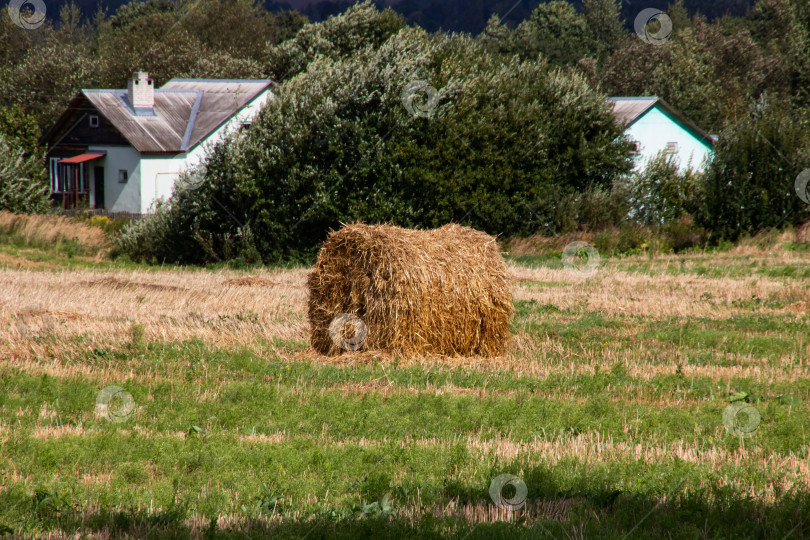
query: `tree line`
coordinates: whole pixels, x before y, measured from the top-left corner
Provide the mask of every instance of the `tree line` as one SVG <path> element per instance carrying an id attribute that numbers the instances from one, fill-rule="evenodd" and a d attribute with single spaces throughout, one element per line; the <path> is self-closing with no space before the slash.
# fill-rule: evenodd
<path id="1" fill-rule="evenodd" d="M 581 10 L 565 0 L 541 4 L 521 24 L 506 24 L 494 15 L 480 34 L 432 32 L 408 24 L 400 14 L 364 2 L 322 22 L 310 23 L 294 12 L 272 13 L 246 0 L 151 1 L 126 4 L 111 15 L 101 11 L 85 21 L 73 5 L 63 7 L 58 23 L 27 32 L 2 19 L 0 45 L 7 60 L 0 69 L 0 132 L 35 156 L 38 132 L 48 127 L 80 87 L 120 87 L 133 70 L 146 70 L 160 83 L 172 77 L 272 78 L 281 84 L 276 96 L 251 127 L 213 150 L 205 166 L 189 174 L 204 177 L 199 189 L 186 189 L 182 181 L 172 198 L 122 234 L 120 248 L 136 258 L 200 263 L 237 257 L 264 262 L 311 256 L 330 228 L 355 220 L 427 227 L 456 221 L 499 235 L 550 234 L 623 225 L 670 226 L 685 219 L 714 241 L 806 221 L 809 208 L 793 193 L 793 181 L 809 162 L 810 5 L 801 0 L 759 0 L 743 17 L 726 16 L 710 21 L 700 15 L 690 17 L 681 0 L 666 7 L 674 29 L 666 42 L 654 46 L 630 31 L 618 0 L 584 0 Z M 720 134 L 715 160 L 705 174 L 681 173 L 665 159 L 657 160 L 645 171 L 631 173 L 630 147 L 603 100 L 606 95 L 659 95 L 709 132 Z"/>
<path id="2" fill-rule="evenodd" d="M 374 0 L 374 4 L 381 9 L 389 5 L 411 25 L 417 25 L 429 31 L 464 32 L 476 34 L 481 32 L 492 15 L 498 15 L 505 24 L 516 25 L 528 18 L 536 6 L 549 0 L 443 0 L 439 2 L 432 0 L 413 0 L 393 2 L 382 0 Z M 261 5 L 271 12 L 282 12 L 296 9 L 311 21 L 318 22 L 346 11 L 357 0 L 312 0 L 308 2 L 279 0 L 262 0 Z M 699 13 L 711 19 L 727 15 L 744 16 L 756 0 L 685 0 L 684 5 L 690 14 Z M 65 4 L 75 3 L 85 17 L 94 13 L 98 5 L 98 0 L 52 0 L 47 3 L 48 12 L 58 13 Z M 623 18 L 630 24 L 640 8 L 632 2 L 626 1 L 621 4 Z M 645 0 L 642 7 L 666 10 L 670 0 Z M 105 0 L 104 5 L 110 12 L 116 11 L 127 0 Z M 576 9 L 582 9 L 583 0 L 573 0 Z"/>

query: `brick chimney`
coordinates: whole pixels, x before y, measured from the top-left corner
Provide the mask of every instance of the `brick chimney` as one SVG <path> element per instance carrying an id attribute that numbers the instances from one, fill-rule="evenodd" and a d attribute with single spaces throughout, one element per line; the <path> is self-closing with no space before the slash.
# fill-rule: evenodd
<path id="1" fill-rule="evenodd" d="M 136 72 L 128 82 L 127 90 L 129 102 L 133 109 L 152 109 L 154 106 L 154 87 L 153 82 L 149 77 L 147 72 Z"/>

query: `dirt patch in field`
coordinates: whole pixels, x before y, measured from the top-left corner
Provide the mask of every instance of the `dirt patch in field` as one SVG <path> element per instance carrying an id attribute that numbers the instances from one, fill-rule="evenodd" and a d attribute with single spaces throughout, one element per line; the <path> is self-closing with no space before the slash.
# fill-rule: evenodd
<path id="1" fill-rule="evenodd" d="M 79 282 L 79 285 L 94 287 L 107 287 L 119 289 L 121 288 L 136 289 L 144 289 L 158 291 L 185 291 L 190 290 L 186 287 L 180 287 L 168 285 L 150 283 L 136 282 L 121 279 L 114 277 L 106 277 L 98 279 L 88 280 Z"/>
<path id="2" fill-rule="evenodd" d="M 253 276 L 248 276 L 244 277 L 227 279 L 222 282 L 223 285 L 232 286 L 262 286 L 269 287 L 280 286 L 281 284 L 277 282 L 264 278 Z"/>

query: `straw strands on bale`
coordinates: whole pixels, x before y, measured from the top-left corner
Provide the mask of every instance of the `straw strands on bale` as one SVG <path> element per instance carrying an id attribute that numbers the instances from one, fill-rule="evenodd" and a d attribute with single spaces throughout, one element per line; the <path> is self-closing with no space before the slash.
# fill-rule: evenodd
<path id="1" fill-rule="evenodd" d="M 308 278 L 309 296 L 308 311 L 313 349 L 323 354 L 336 354 L 345 350 L 381 350 L 408 355 L 431 354 L 453 356 L 494 356 L 502 353 L 509 335 L 509 321 L 513 306 L 505 265 L 494 238 L 484 233 L 454 224 L 433 230 L 412 230 L 391 226 L 353 224 L 330 233 L 319 254 L 315 268 Z"/>

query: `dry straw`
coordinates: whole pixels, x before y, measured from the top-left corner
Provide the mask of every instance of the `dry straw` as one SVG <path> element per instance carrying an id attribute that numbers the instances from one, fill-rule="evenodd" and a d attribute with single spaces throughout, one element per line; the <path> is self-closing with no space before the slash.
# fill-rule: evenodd
<path id="1" fill-rule="evenodd" d="M 338 354 L 342 349 L 330 333 L 330 324 L 343 314 L 359 317 L 367 332 L 362 341 L 362 350 L 381 350 L 408 355 L 433 354 L 451 356 L 494 356 L 502 354 L 509 335 L 509 321 L 513 306 L 505 265 L 494 238 L 484 233 L 452 224 L 433 230 L 412 230 L 391 226 L 353 224 L 331 233 L 320 251 L 316 265 L 308 280 L 309 293 L 308 312 L 313 349 L 323 354 Z M 353 343 L 344 328 L 343 336 Z"/>
<path id="2" fill-rule="evenodd" d="M 15 214 L 5 211 L 0 211 L 0 234 L 17 237 L 29 245 L 36 245 L 57 246 L 66 241 L 71 241 L 79 244 L 90 251 L 105 250 L 108 246 L 108 242 L 105 234 L 100 228 L 92 227 L 63 216 L 49 215 L 35 215 Z"/>

